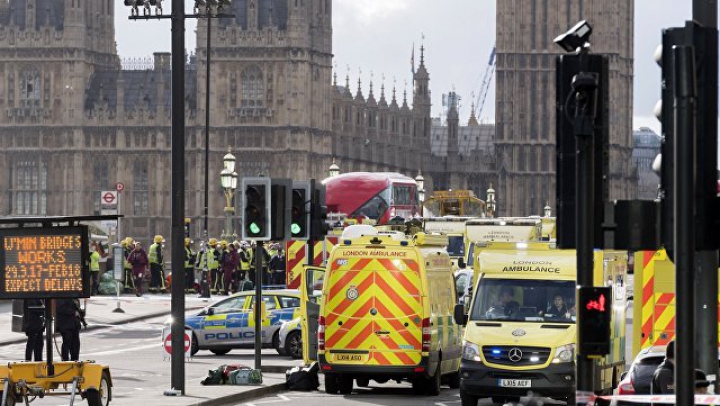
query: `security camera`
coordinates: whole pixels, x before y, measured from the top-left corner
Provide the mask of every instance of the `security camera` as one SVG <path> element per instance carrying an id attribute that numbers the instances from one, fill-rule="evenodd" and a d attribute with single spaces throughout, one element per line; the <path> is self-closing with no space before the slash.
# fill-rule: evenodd
<path id="1" fill-rule="evenodd" d="M 592 32 L 592 26 L 585 20 L 581 21 L 565 33 L 555 38 L 554 42 L 564 49 L 566 52 L 571 53 L 578 52 L 590 45 L 589 44 L 589 39 Z"/>

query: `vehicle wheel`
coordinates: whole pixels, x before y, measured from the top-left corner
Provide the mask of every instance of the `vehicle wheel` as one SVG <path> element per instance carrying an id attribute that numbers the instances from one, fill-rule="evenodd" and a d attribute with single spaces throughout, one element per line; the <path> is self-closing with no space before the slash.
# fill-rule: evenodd
<path id="1" fill-rule="evenodd" d="M 477 406 L 479 397 L 475 396 L 461 392 L 460 391 L 461 406 Z"/>
<path id="2" fill-rule="evenodd" d="M 566 398 L 566 402 L 567 406 L 575 406 L 576 404 L 576 399 L 575 395 L 573 395 Z"/>
<path id="3" fill-rule="evenodd" d="M 110 380 L 107 372 L 103 371 L 100 382 L 99 388 L 95 389 L 88 389 L 85 394 L 86 399 L 89 406 L 105 406 L 109 405 L 111 397 L 111 391 Z"/>
<path id="4" fill-rule="evenodd" d="M 230 352 L 230 349 L 228 348 L 223 348 L 221 349 L 211 349 L 210 351 L 214 354 L 220 356 L 224 355 Z"/>
<path id="5" fill-rule="evenodd" d="M 337 394 L 339 391 L 338 378 L 336 375 L 330 374 L 325 374 L 324 376 L 324 380 L 325 392 L 328 394 Z"/>
<path id="6" fill-rule="evenodd" d="M 303 357 L 303 349 L 301 333 L 300 331 L 294 331 L 290 333 L 286 338 L 285 347 L 285 353 L 294 359 L 299 359 Z"/>
<path id="7" fill-rule="evenodd" d="M 429 396 L 439 396 L 441 389 L 441 366 L 439 361 L 434 375 L 429 378 L 427 384 L 427 391 Z"/>
<path id="8" fill-rule="evenodd" d="M 279 344 L 279 331 L 276 331 L 272 338 L 272 347 L 277 350 L 279 354 L 280 353 Z"/>
<path id="9" fill-rule="evenodd" d="M 425 394 L 427 389 L 426 384 L 426 379 L 420 376 L 416 377 L 412 379 L 412 384 L 413 394 L 416 395 L 423 395 Z"/>
<path id="10" fill-rule="evenodd" d="M 356 379 L 357 386 L 365 388 L 369 386 L 369 378 L 360 378 Z"/>
<path id="11" fill-rule="evenodd" d="M 199 352 L 199 344 L 197 338 L 193 332 L 191 332 L 192 341 L 191 346 L 191 356 L 193 356 Z"/>
<path id="12" fill-rule="evenodd" d="M 460 386 L 460 375 L 459 371 L 457 372 L 449 375 L 448 378 L 448 384 L 451 389 L 458 389 Z"/>
<path id="13" fill-rule="evenodd" d="M 338 381 L 338 385 L 340 394 L 347 395 L 351 394 L 352 393 L 353 385 L 353 379 L 350 377 L 339 376 Z"/>

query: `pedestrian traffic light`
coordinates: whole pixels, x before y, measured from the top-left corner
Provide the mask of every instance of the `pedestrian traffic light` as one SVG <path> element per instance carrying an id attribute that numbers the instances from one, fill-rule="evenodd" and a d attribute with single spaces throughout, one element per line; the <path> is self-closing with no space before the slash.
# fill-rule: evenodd
<path id="1" fill-rule="evenodd" d="M 292 239 L 301 240 L 306 240 L 310 238 L 311 214 L 310 206 L 312 202 L 311 198 L 313 189 L 312 185 L 313 181 L 293 181 L 291 223 L 290 230 Z"/>
<path id="2" fill-rule="evenodd" d="M 271 198 L 271 178 L 243 178 L 241 185 L 242 189 L 243 217 L 242 238 L 246 240 L 250 239 L 264 241 L 271 240 L 271 210 L 270 206 Z"/>
<path id="3" fill-rule="evenodd" d="M 585 356 L 603 356 L 610 353 L 611 342 L 610 338 L 611 328 L 611 318 L 613 306 L 612 301 L 612 288 L 608 287 L 578 287 L 576 308 L 578 328 L 578 344 L 579 342 L 578 354 Z"/>
<path id="4" fill-rule="evenodd" d="M 271 179 L 271 205 L 270 203 L 271 215 L 270 229 L 271 231 L 271 240 L 277 241 L 290 239 L 291 211 L 291 194 L 292 182 L 288 179 L 276 179 Z"/>

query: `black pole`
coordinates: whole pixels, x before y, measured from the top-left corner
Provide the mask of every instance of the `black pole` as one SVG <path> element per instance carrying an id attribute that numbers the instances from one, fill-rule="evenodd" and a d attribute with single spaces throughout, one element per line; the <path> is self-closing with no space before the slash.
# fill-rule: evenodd
<path id="1" fill-rule="evenodd" d="M 210 115 L 210 57 L 211 35 L 211 19 L 208 10 L 207 27 L 206 65 L 206 91 L 205 106 L 206 110 L 205 115 L 205 174 L 204 172 L 205 177 L 204 181 L 205 185 L 204 190 L 204 239 L 208 240 L 208 218 L 209 196 L 209 137 Z"/>
<path id="2" fill-rule="evenodd" d="M 573 79 L 573 88 L 576 100 L 576 108 L 574 122 L 574 131 L 576 138 L 576 169 L 577 175 L 575 180 L 577 209 L 576 214 L 576 225 L 577 287 L 593 287 L 594 257 L 593 258 L 594 245 L 595 163 L 594 144 L 597 78 L 594 87 L 576 88 L 576 80 L 593 76 L 587 72 L 589 65 L 589 56 L 585 50 L 579 54 L 580 72 Z M 578 351 L 577 361 L 576 386 L 578 392 L 594 392 L 594 360 Z M 578 350 L 583 347 L 578 344 Z"/>
<path id="3" fill-rule="evenodd" d="M 255 296 L 254 317 L 255 323 L 254 336 L 255 340 L 254 345 L 254 365 L 255 369 L 261 369 L 262 331 L 262 316 L 261 312 L 262 300 L 262 260 L 261 256 L 263 251 L 262 241 L 258 241 L 255 250 Z"/>
<path id="4" fill-rule="evenodd" d="M 172 267 L 177 270 L 176 275 L 181 275 L 184 261 L 184 247 L 185 175 L 185 118 L 184 89 L 185 53 L 184 0 L 172 0 L 172 21 L 171 25 L 172 39 L 172 89 L 171 118 L 172 122 L 171 135 L 172 142 L 171 149 L 172 184 L 171 199 L 171 207 L 172 217 L 171 221 Z M 173 320 L 171 327 L 172 346 L 171 357 L 171 387 L 185 395 L 185 357 L 184 352 L 185 314 L 184 277 L 174 277 L 171 289 L 171 313 Z"/>
<path id="5" fill-rule="evenodd" d="M 45 299 L 45 312 L 46 334 L 45 341 L 46 348 L 47 376 L 54 376 L 53 353 L 53 315 L 52 311 L 53 299 Z"/>
<path id="6" fill-rule="evenodd" d="M 675 148 L 674 153 L 675 170 L 674 177 L 674 238 L 676 273 L 676 318 L 675 383 L 676 403 L 682 405 L 694 405 L 694 353 L 695 349 L 694 336 L 694 287 L 695 227 L 694 222 L 695 170 L 695 102 L 696 91 L 695 84 L 694 49 L 690 46 L 674 46 L 673 51 L 673 60 L 675 80 L 674 99 L 675 130 L 674 135 Z"/>
<path id="7" fill-rule="evenodd" d="M 693 0 L 693 20 L 695 21 L 703 27 L 713 28 L 717 28 L 718 9 L 717 0 Z"/>

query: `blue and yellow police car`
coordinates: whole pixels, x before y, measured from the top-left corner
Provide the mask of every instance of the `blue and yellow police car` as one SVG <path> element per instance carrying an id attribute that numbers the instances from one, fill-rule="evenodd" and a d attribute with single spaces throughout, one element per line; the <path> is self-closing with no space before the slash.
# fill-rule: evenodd
<path id="1" fill-rule="evenodd" d="M 208 350 L 217 355 L 223 355 L 236 348 L 253 348 L 255 339 L 255 325 L 253 307 L 255 299 L 255 291 L 244 291 L 223 299 L 205 308 L 193 315 L 186 316 L 186 328 L 192 331 L 192 355 L 201 350 Z M 262 299 L 265 308 L 265 312 L 262 323 L 262 342 L 264 347 L 272 347 L 279 351 L 279 331 L 281 324 L 285 321 L 290 321 L 300 316 L 300 298 L 298 290 L 267 290 L 262 292 Z"/>

